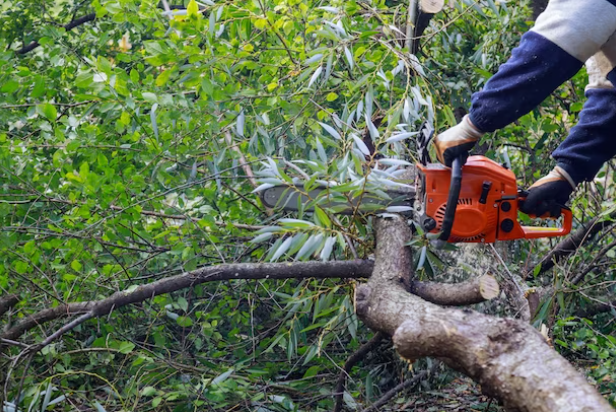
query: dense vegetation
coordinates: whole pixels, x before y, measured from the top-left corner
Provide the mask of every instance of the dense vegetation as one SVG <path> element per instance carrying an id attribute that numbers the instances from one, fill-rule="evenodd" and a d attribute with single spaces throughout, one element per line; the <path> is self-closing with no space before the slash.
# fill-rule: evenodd
<path id="1" fill-rule="evenodd" d="M 404 163 L 391 160 L 386 174 L 369 167 L 361 137 L 368 134 L 385 158 L 414 161 L 413 135 L 425 121 L 440 130 L 456 123 L 456 115 L 509 54 L 522 33 L 533 23 L 526 2 L 454 1 L 431 21 L 416 57 L 407 53 L 404 42 L 407 3 L 388 1 L 259 0 L 218 2 L 193 0 L 170 7 L 152 0 L 58 0 L 54 2 L 0 0 L 0 295 L 17 294 L 20 302 L 1 319 L 5 332 L 27 315 L 68 302 L 95 300 L 171 275 L 221 263 L 308 260 L 341 260 L 369 256 L 373 249 L 372 220 L 359 210 L 347 217 L 326 206 L 316 206 L 316 214 L 267 211 L 253 190 L 259 185 L 286 184 L 294 190 L 331 182 L 331 190 L 352 199 L 390 187 Z M 332 411 L 332 391 L 344 360 L 373 334 L 356 319 L 352 297 L 354 280 L 214 281 L 116 310 L 109 316 L 88 321 L 32 356 L 20 356 L 25 345 L 40 342 L 68 321 L 56 320 L 29 331 L 16 342 L 3 341 L 1 367 L 3 410 L 187 410 Z M 615 239 L 608 219 L 604 230 L 549 272 L 533 265 L 557 242 L 521 241 L 497 247 L 505 269 L 488 246 L 436 253 L 421 236 L 415 242 L 418 273 L 426 279 L 457 280 L 490 272 L 507 281 L 509 273 L 532 274 L 531 286 L 554 286 L 534 319 L 536 326 L 545 325 L 558 351 L 581 368 L 616 406 L 616 383 L 614 309 L 593 310 L 595 302 L 613 299 Z M 536 110 L 499 133 L 485 137 L 482 152 L 511 166 L 524 186 L 550 170 L 549 155 L 574 123 L 582 105 L 586 75 L 581 72 Z M 385 345 L 353 370 L 344 399 L 350 411 L 367 407 L 389 389 L 427 366 L 424 360 L 410 369 Z M 585 185 L 573 202 L 577 227 L 593 218 L 605 219 L 613 210 L 613 165 L 607 166 L 593 183 Z M 454 372 L 438 368 L 416 391 L 398 394 L 399 405 L 413 398 L 425 404 L 453 386 Z M 479 411 L 498 407 L 475 397 L 465 406 Z M 500 314 L 507 312 L 505 301 L 481 309 Z M 80 19 L 83 24 L 63 27 Z"/>

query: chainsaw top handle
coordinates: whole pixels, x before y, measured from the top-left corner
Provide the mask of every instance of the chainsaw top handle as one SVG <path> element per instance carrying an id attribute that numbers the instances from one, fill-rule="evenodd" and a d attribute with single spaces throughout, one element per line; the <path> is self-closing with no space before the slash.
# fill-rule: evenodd
<path id="1" fill-rule="evenodd" d="M 451 169 L 451 179 L 445 213 L 441 227 L 441 230 L 438 238 L 440 241 L 447 242 L 450 236 L 453 225 L 461 187 L 462 177 L 462 170 L 463 160 L 461 156 L 453 159 Z"/>

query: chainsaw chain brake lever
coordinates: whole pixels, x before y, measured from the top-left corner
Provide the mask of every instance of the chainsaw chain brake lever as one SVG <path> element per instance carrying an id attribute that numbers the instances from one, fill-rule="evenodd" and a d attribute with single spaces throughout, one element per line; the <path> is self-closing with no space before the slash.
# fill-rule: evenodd
<path id="1" fill-rule="evenodd" d="M 436 247 L 439 249 L 443 248 L 449 239 L 454 222 L 457 205 L 461 188 L 462 176 L 462 169 L 463 161 L 462 157 L 453 158 L 451 170 L 451 179 L 448 197 L 444 216 L 439 235 L 436 241 Z"/>

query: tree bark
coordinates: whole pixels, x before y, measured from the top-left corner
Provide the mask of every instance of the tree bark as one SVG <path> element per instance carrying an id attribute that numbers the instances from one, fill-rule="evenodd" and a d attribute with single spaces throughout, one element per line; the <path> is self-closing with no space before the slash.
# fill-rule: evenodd
<path id="1" fill-rule="evenodd" d="M 402 356 L 412 359 L 428 356 L 440 358 L 448 365 L 468 375 L 481 385 L 483 392 L 500 400 L 508 411 L 533 412 L 613 411 L 611 407 L 591 385 L 563 358 L 550 347 L 539 333 L 528 324 L 512 319 L 501 319 L 481 314 L 473 311 L 439 307 L 407 292 L 403 286 L 411 281 L 411 251 L 405 246 L 410 238 L 410 231 L 402 219 L 381 220 L 377 221 L 377 245 L 375 267 L 369 282 L 357 288 L 355 297 L 358 316 L 370 327 L 393 336 L 396 349 Z"/>
<path id="2" fill-rule="evenodd" d="M 420 44 L 419 39 L 423 34 L 429 23 L 436 13 L 442 10 L 444 6 L 444 0 L 411 0 L 409 3 L 409 9 L 407 21 L 406 40 L 406 47 L 412 54 L 416 54 L 418 52 Z"/>

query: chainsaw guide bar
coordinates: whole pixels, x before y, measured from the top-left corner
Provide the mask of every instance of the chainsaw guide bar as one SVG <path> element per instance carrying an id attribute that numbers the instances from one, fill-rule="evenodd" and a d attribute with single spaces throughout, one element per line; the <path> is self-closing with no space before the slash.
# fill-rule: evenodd
<path id="1" fill-rule="evenodd" d="M 351 215 L 357 210 L 364 212 L 384 212 L 387 207 L 396 206 L 413 207 L 415 196 L 415 190 L 411 188 L 404 191 L 384 191 L 391 199 L 382 198 L 369 193 L 350 199 L 339 192 L 335 192 L 326 187 L 320 186 L 307 192 L 303 190 L 303 186 L 299 185 L 295 189 L 285 186 L 275 186 L 261 192 L 261 199 L 264 205 L 270 208 L 281 208 L 291 211 L 299 211 L 301 205 L 310 205 L 302 209 L 306 212 L 314 212 L 314 205 L 333 210 L 337 213 Z M 412 215 L 413 210 L 401 213 Z"/>

